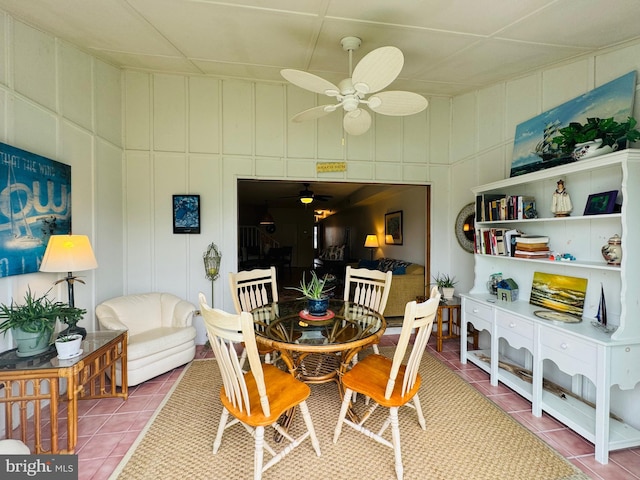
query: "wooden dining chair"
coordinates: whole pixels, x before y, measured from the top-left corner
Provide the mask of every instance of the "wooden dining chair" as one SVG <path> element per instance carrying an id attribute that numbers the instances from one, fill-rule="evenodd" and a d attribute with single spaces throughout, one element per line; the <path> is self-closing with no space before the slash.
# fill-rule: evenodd
<path id="1" fill-rule="evenodd" d="M 249 312 L 259 307 L 278 301 L 278 290 L 276 276 L 276 268 L 274 266 L 264 269 L 255 269 L 247 271 L 233 272 L 229 272 L 229 279 L 230 289 L 236 313 Z M 266 363 L 272 363 L 276 360 L 271 356 L 276 351 L 269 347 L 259 345 L 259 354 L 264 357 Z M 241 365 L 244 365 L 246 358 L 246 353 L 242 353 Z"/>
<path id="2" fill-rule="evenodd" d="M 407 303 L 400 337 L 392 360 L 379 354 L 368 355 L 342 376 L 342 384 L 345 391 L 337 425 L 334 432 L 333 442 L 337 443 L 343 424 L 347 424 L 359 432 L 394 450 L 396 476 L 399 480 L 403 479 L 403 470 L 398 414 L 399 407 L 408 406 L 415 409 L 421 429 L 427 429 L 418 394 L 421 383 L 421 378 L 418 372 L 421 360 L 431 333 L 440 299 L 440 294 L 435 286 L 428 301 L 418 304 L 415 300 Z M 371 404 L 358 423 L 349 420 L 346 416 L 353 393 L 360 393 L 371 399 Z M 380 429 L 375 432 L 363 425 L 378 406 L 389 408 L 389 415 Z M 402 364 L 412 333 L 415 328 L 415 337 L 409 358 L 406 364 Z M 382 434 L 391 426 L 392 440 L 385 439 Z"/>
<path id="3" fill-rule="evenodd" d="M 392 279 L 392 271 L 385 272 L 363 268 L 354 268 L 346 266 L 345 281 L 343 299 L 350 302 L 368 307 L 382 315 L 386 306 L 390 290 Z M 373 344 L 374 353 L 378 354 L 379 350 L 377 344 Z M 354 363 L 357 363 L 357 357 L 354 357 Z"/>
<path id="4" fill-rule="evenodd" d="M 255 337 L 253 316 L 247 312 L 232 314 L 208 306 L 204 293 L 199 293 L 200 309 L 212 348 L 221 373 L 223 385 L 220 394 L 223 409 L 213 447 L 213 454 L 217 453 L 220 447 L 224 431 L 237 423 L 242 423 L 255 440 L 254 463 L 254 479 L 259 480 L 264 472 L 309 438 L 317 455 L 321 455 L 320 447 L 306 402 L 310 394 L 309 386 L 271 364 L 261 364 Z M 298 406 L 307 429 L 295 438 L 278 423 L 280 417 L 287 411 Z M 269 425 L 283 438 L 284 446 L 277 451 L 265 440 L 265 429 Z M 238 358 L 236 345 L 242 342 L 249 361 L 250 371 L 243 372 Z M 264 463 L 264 449 L 273 457 Z M 229 422 L 229 413 L 233 418 Z"/>

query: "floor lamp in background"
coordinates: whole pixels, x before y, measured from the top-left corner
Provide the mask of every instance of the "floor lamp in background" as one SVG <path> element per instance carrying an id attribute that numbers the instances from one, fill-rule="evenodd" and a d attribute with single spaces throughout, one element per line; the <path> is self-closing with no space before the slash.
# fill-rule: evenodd
<path id="1" fill-rule="evenodd" d="M 65 280 L 68 285 L 68 302 L 70 307 L 75 307 L 74 294 L 74 284 L 76 281 L 84 284 L 85 282 L 72 274 L 75 272 L 95 269 L 98 265 L 92 248 L 89 239 L 86 235 L 52 235 L 49 240 L 40 268 L 41 272 L 67 272 L 67 276 L 54 283 L 57 284 Z M 86 330 L 74 324 L 69 324 L 68 333 L 80 333 L 86 337 Z"/>
<path id="2" fill-rule="evenodd" d="M 365 240 L 364 247 L 372 249 L 370 251 L 370 258 L 371 262 L 373 260 L 374 250 L 378 248 L 379 246 L 377 235 L 373 234 L 368 234 L 370 235 L 367 235 Z"/>

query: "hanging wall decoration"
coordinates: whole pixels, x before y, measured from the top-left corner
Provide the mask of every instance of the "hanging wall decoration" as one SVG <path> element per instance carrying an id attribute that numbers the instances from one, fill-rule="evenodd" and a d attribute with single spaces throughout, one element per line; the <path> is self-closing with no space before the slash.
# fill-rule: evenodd
<path id="1" fill-rule="evenodd" d="M 0 277 L 38 272 L 50 235 L 71 233 L 71 166 L 1 143 L 0 144 Z"/>
<path id="2" fill-rule="evenodd" d="M 201 229 L 200 220 L 200 195 L 173 195 L 173 234 L 199 234 Z"/>
<path id="3" fill-rule="evenodd" d="M 390 245 L 403 245 L 403 211 L 397 211 L 385 214 L 385 244 Z"/>

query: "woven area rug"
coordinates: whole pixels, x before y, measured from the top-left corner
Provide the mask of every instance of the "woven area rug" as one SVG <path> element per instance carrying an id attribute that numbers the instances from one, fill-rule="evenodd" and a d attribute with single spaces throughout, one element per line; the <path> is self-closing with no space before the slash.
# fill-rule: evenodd
<path id="1" fill-rule="evenodd" d="M 589 479 L 583 473 L 433 357 L 425 353 L 421 366 L 422 384 L 420 395 L 427 425 L 427 431 L 420 429 L 414 411 L 408 408 L 400 410 L 400 426 L 405 479 L 480 480 L 522 480 Z M 123 480 L 162 479 L 253 479 L 253 440 L 240 424 L 226 430 L 219 453 L 212 455 L 212 447 L 221 411 L 219 396 L 221 380 L 215 360 L 197 360 L 190 365 L 131 450 L 110 478 Z M 317 458 L 308 440 L 287 457 L 264 474 L 264 479 L 395 479 L 393 451 L 362 435 L 345 425 L 337 444 L 333 444 L 332 439 L 340 405 L 336 384 L 311 385 L 312 392 L 308 403 L 323 455 Z M 368 422 L 380 422 L 385 409 L 379 408 Z M 292 429 L 297 431 L 303 423 L 298 411 Z M 265 438 L 273 444 L 272 429 L 267 429 Z M 363 406 L 360 397 L 355 410 Z M 391 354 L 385 347 L 381 353 Z"/>

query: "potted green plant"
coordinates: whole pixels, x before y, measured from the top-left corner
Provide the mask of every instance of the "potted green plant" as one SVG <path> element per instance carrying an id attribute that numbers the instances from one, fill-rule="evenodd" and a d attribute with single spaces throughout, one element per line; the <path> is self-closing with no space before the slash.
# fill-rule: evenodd
<path id="1" fill-rule="evenodd" d="M 444 298 L 448 300 L 452 299 L 455 291 L 455 286 L 458 282 L 454 276 L 450 276 L 446 274 L 442 274 L 438 272 L 433 278 L 434 278 L 435 283 L 441 291 Z"/>
<path id="2" fill-rule="evenodd" d="M 78 326 L 77 324 L 83 317 L 86 313 L 87 310 L 65 305 L 60 316 L 60 320 L 67 325 L 67 328 L 60 332 L 59 336 L 77 334 L 81 335 L 83 340 L 86 336 L 87 332 L 85 328 Z"/>
<path id="3" fill-rule="evenodd" d="M 630 116 L 625 122 L 618 122 L 612 117 L 604 119 L 596 118 L 587 118 L 587 123 L 571 122 L 568 126 L 558 130 L 559 135 L 552 138 L 552 143 L 556 144 L 562 154 L 574 156 L 575 160 L 612 152 L 618 148 L 618 144 L 623 141 L 634 142 L 640 139 L 640 132 L 636 128 L 637 121 Z"/>
<path id="4" fill-rule="evenodd" d="M 0 304 L 0 332 L 5 333 L 10 329 L 17 346 L 16 355 L 22 357 L 36 355 L 44 352 L 49 349 L 58 318 L 74 318 L 83 313 L 78 313 L 78 309 L 73 308 L 62 302 L 51 300 L 48 296 L 48 292 L 41 296 L 35 296 L 29 288 L 25 294 L 23 304 L 17 304 L 12 298 L 11 305 Z"/>
<path id="5" fill-rule="evenodd" d="M 308 310 L 311 315 L 318 316 L 325 315 L 327 311 L 329 298 L 329 293 L 336 287 L 327 285 L 328 276 L 324 275 L 322 278 L 318 277 L 315 271 L 311 271 L 311 278 L 309 282 L 307 282 L 304 273 L 299 287 L 284 287 L 286 288 L 295 290 L 302 293 L 302 298 L 306 298 L 308 301 Z"/>

